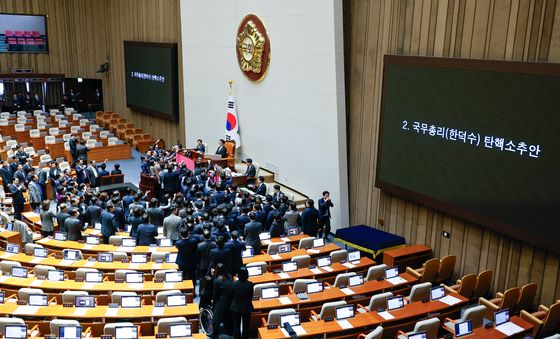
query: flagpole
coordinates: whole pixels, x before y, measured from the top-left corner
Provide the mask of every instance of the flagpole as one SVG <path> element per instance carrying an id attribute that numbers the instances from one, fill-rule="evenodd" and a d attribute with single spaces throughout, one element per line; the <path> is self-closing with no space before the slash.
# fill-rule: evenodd
<path id="1" fill-rule="evenodd" d="M 232 94 L 232 86 L 233 80 L 229 80 L 229 87 L 230 85 L 229 96 L 233 95 Z"/>

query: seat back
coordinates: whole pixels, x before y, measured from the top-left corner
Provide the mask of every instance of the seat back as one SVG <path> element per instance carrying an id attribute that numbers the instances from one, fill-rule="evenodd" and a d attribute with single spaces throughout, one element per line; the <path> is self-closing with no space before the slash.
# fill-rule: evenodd
<path id="1" fill-rule="evenodd" d="M 261 293 L 262 289 L 267 288 L 273 287 L 277 286 L 277 284 L 273 282 L 269 282 L 271 283 L 267 283 L 255 284 L 253 288 L 253 296 L 256 297 L 261 297 Z"/>
<path id="2" fill-rule="evenodd" d="M 115 303 L 120 304 L 121 302 L 121 298 L 124 296 L 136 296 L 137 294 L 136 292 L 126 291 L 116 291 L 118 292 L 113 292 L 111 295 L 111 303 Z"/>
<path id="3" fill-rule="evenodd" d="M 17 132 L 21 132 L 25 131 L 25 125 L 21 123 L 17 123 L 19 124 L 15 124 L 15 131 Z"/>
<path id="4" fill-rule="evenodd" d="M 231 140 L 225 142 L 224 147 L 226 148 L 227 152 L 227 157 L 235 157 L 235 145 L 236 145 L 235 141 Z"/>
<path id="5" fill-rule="evenodd" d="M 293 308 L 289 308 L 285 309 L 274 309 L 269 312 L 267 322 L 268 325 L 279 325 L 280 319 L 281 316 L 287 314 L 296 313 L 296 310 Z"/>
<path id="6" fill-rule="evenodd" d="M 298 269 L 304 268 L 308 268 L 310 264 L 311 258 L 309 255 L 300 255 L 292 257 L 291 261 L 297 262 Z"/>
<path id="7" fill-rule="evenodd" d="M 308 237 L 300 239 L 298 246 L 298 249 L 308 249 L 312 248 L 313 244 L 314 237 Z"/>
<path id="8" fill-rule="evenodd" d="M 99 270 L 98 269 L 90 268 L 77 268 L 75 274 L 76 278 L 81 279 L 85 279 L 86 273 L 91 272 L 99 272 Z"/>
<path id="9" fill-rule="evenodd" d="M 32 129 L 28 132 L 30 133 L 30 137 L 32 138 L 36 138 L 40 137 L 40 130 L 38 129 Z"/>
<path id="10" fill-rule="evenodd" d="M 154 275 L 154 279 L 160 280 L 164 280 L 165 278 L 166 273 L 171 272 L 178 272 L 178 270 L 176 269 L 165 269 L 163 270 L 159 270 L 155 271 Z"/>
<path id="11" fill-rule="evenodd" d="M 26 243 L 24 247 L 24 249 L 25 253 L 29 255 L 33 255 L 34 249 L 37 248 L 43 248 L 43 246 L 39 244 L 33 243 Z"/>
<path id="12" fill-rule="evenodd" d="M 384 277 L 385 275 L 385 270 L 388 266 L 385 264 L 379 264 L 381 265 L 377 265 L 369 267 L 368 270 L 365 281 L 369 281 L 376 280 L 380 277 Z"/>
<path id="13" fill-rule="evenodd" d="M 440 266 L 436 276 L 435 281 L 437 283 L 441 283 L 450 280 L 453 274 L 456 261 L 456 256 L 454 255 L 449 255 L 444 257 L 443 257 L 440 262 Z"/>
<path id="14" fill-rule="evenodd" d="M 269 255 L 272 251 L 272 253 L 278 253 L 278 247 L 287 243 L 283 242 L 276 242 L 268 245 L 267 252 Z"/>
<path id="15" fill-rule="evenodd" d="M 545 335 L 554 333 L 560 330 L 560 301 L 558 301 L 550 307 L 541 327 L 540 332 L 541 335 Z"/>
<path id="16" fill-rule="evenodd" d="M 459 292 L 457 293 L 466 298 L 471 299 L 473 295 L 477 282 L 477 275 L 475 274 L 468 274 L 461 279 L 461 283 L 458 291 Z"/>
<path id="17" fill-rule="evenodd" d="M 112 138 L 108 138 L 108 145 L 115 145 L 117 144 L 119 139 L 115 137 L 110 137 Z"/>
<path id="18" fill-rule="evenodd" d="M 480 297 L 486 296 L 490 288 L 491 280 L 492 282 L 493 271 L 489 270 L 484 271 L 478 274 L 476 286 L 473 293 L 471 300 L 476 300 Z"/>
<path id="19" fill-rule="evenodd" d="M 354 272 L 351 272 L 347 273 L 341 273 L 336 276 L 334 283 L 334 287 L 341 288 L 341 286 L 348 286 L 349 280 L 350 277 L 357 274 Z"/>
<path id="20" fill-rule="evenodd" d="M 127 272 L 128 273 L 137 273 L 137 271 L 128 269 L 117 269 L 119 270 L 115 270 L 115 279 L 118 280 L 125 280 Z"/>
<path id="21" fill-rule="evenodd" d="M 133 323 L 127 322 L 119 322 L 115 323 L 106 323 L 103 329 L 103 334 L 105 335 L 109 335 L 114 338 L 116 333 L 116 328 L 120 327 L 124 327 L 135 326 Z"/>
<path id="22" fill-rule="evenodd" d="M 64 291 L 62 294 L 62 300 L 63 304 L 70 304 L 74 305 L 75 303 L 75 297 L 78 296 L 87 296 L 90 294 L 86 291 Z"/>
<path id="23" fill-rule="evenodd" d="M 424 320 L 423 320 L 416 323 L 414 327 L 414 333 L 426 331 L 424 332 L 427 332 L 427 338 L 430 339 L 435 339 L 437 338 L 437 334 L 439 329 L 440 321 L 438 318 L 432 318 Z"/>
<path id="24" fill-rule="evenodd" d="M 150 260 L 154 262 L 160 260 L 164 261 L 167 253 L 165 252 L 152 252 L 150 257 L 152 258 Z"/>
<path id="25" fill-rule="evenodd" d="M 121 246 L 122 244 L 123 237 L 121 236 L 114 235 L 110 236 L 108 241 L 109 243 L 110 244 L 116 246 Z"/>
<path id="26" fill-rule="evenodd" d="M 52 266 L 46 265 L 35 265 L 33 268 L 33 272 L 36 277 L 40 276 L 42 277 L 46 277 L 48 276 L 48 272 L 52 270 L 56 270 L 56 268 Z"/>
<path id="27" fill-rule="evenodd" d="M 347 261 L 348 259 L 348 251 L 344 249 L 340 249 L 342 250 L 337 250 L 330 253 L 331 262 L 332 264 L 340 262 Z"/>
<path id="28" fill-rule="evenodd" d="M 169 296 L 176 295 L 180 295 L 183 293 L 179 290 L 169 290 L 165 291 L 161 291 L 156 294 L 156 303 L 166 303 L 167 301 L 167 297 Z"/>
<path id="29" fill-rule="evenodd" d="M 408 298 L 410 302 L 415 302 L 423 300 L 421 299 L 429 298 L 430 294 L 430 290 L 432 286 L 431 282 L 427 282 L 423 283 L 417 284 L 412 287 Z"/>
<path id="30" fill-rule="evenodd" d="M 126 252 L 114 251 L 109 252 L 113 255 L 113 261 L 120 261 L 128 259 L 128 256 Z"/>
<path id="31" fill-rule="evenodd" d="M 381 326 L 377 326 L 375 329 L 368 334 L 366 335 L 364 339 L 381 339 L 383 335 L 383 327 Z"/>
<path id="32" fill-rule="evenodd" d="M 54 135 L 49 135 L 45 136 L 45 143 L 48 144 L 55 144 L 56 140 L 56 139 Z"/>
<path id="33" fill-rule="evenodd" d="M 436 258 L 433 258 L 425 262 L 423 269 L 424 268 L 422 275 L 419 280 L 419 283 L 430 282 L 430 283 L 434 281 L 439 270 L 440 264 L 440 259 Z"/>
<path id="34" fill-rule="evenodd" d="M 44 294 L 43 290 L 42 289 L 30 288 L 20 288 L 17 293 L 18 300 L 23 300 L 27 302 L 28 302 L 30 293 L 31 294 Z"/>
<path id="35" fill-rule="evenodd" d="M 183 317 L 172 317 L 170 318 L 163 318 L 158 320 L 157 325 L 157 333 L 165 333 L 169 335 L 169 326 L 173 324 L 188 324 L 187 318 Z"/>
<path id="36" fill-rule="evenodd" d="M 537 290 L 537 286 L 538 287 L 536 283 L 530 283 L 521 287 L 521 289 L 518 301 L 515 309 L 515 313 L 518 313 L 522 310 L 526 310 L 530 308 L 533 301 L 536 295 Z"/>
<path id="37" fill-rule="evenodd" d="M 337 301 L 324 303 L 321 308 L 321 310 L 319 314 L 319 319 L 324 319 L 328 317 L 332 317 L 335 318 L 336 314 L 336 308 L 342 306 L 347 305 L 346 301 L 342 300 L 343 301 Z"/>
<path id="38" fill-rule="evenodd" d="M 310 283 L 318 281 L 315 279 L 297 279 L 294 281 L 293 288 L 293 292 L 295 293 L 302 292 L 306 292 L 307 290 L 307 284 Z"/>
<path id="39" fill-rule="evenodd" d="M 470 320 L 472 323 L 472 329 L 477 328 L 482 326 L 483 324 L 483 318 L 487 310 L 486 306 L 482 305 L 477 305 L 468 308 L 464 310 L 463 314 L 460 320 L 460 322 Z"/>
<path id="40" fill-rule="evenodd" d="M 13 261 L 5 260 L 4 260 L 0 262 L 0 268 L 2 272 L 2 275 L 11 275 L 12 267 L 21 267 L 21 263 Z"/>
<path id="41" fill-rule="evenodd" d="M 386 303 L 387 298 L 392 297 L 394 293 L 390 292 L 386 292 L 378 294 L 372 296 L 369 303 L 367 308 L 369 312 L 379 309 L 385 309 L 387 305 L 386 306 L 387 302 Z"/>
<path id="42" fill-rule="evenodd" d="M 25 325 L 25 323 L 23 319 L 19 318 L 13 318 L 1 317 L 0 320 L 0 335 L 4 335 L 5 333 L 5 329 L 6 325 Z"/>
<path id="43" fill-rule="evenodd" d="M 520 288 L 516 287 L 515 288 L 511 288 L 505 291 L 503 296 L 502 301 L 499 307 L 500 310 L 508 308 L 508 309 L 513 310 L 516 305 L 520 295 Z"/>
<path id="44" fill-rule="evenodd" d="M 79 326 L 80 324 L 77 320 L 59 319 L 54 319 L 50 321 L 50 328 L 51 334 L 57 337 L 58 339 L 59 333 L 59 327 L 64 326 Z"/>

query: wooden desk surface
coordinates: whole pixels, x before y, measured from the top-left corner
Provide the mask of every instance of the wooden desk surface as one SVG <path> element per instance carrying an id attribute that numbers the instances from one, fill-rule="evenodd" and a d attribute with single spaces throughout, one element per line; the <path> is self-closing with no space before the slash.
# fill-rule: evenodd
<path id="1" fill-rule="evenodd" d="M 411 246 L 407 246 L 400 248 L 396 249 L 387 251 L 384 252 L 384 255 L 389 255 L 393 257 L 404 256 L 410 255 L 413 254 L 420 252 L 431 251 L 431 247 L 424 245 L 409 245 Z"/>
<path id="2" fill-rule="evenodd" d="M 174 263 L 158 263 L 150 261 L 143 263 L 123 263 L 119 261 L 109 262 L 100 262 L 87 260 L 67 261 L 69 260 L 58 259 L 52 256 L 45 258 L 39 258 L 22 253 L 14 254 L 0 251 L 0 259 L 9 260 L 19 262 L 24 266 L 28 267 L 32 267 L 38 264 L 52 266 L 67 271 L 74 270 L 78 268 L 94 268 L 103 271 L 114 271 L 120 269 L 128 269 L 140 271 L 153 271 L 165 269 L 176 269 L 179 267 Z"/>
<path id="3" fill-rule="evenodd" d="M 336 263 L 328 267 L 333 270 L 331 271 L 325 270 L 325 268 L 320 268 L 312 269 L 306 268 L 300 269 L 294 272 L 284 273 L 288 275 L 284 277 L 282 273 L 278 273 L 268 272 L 260 276 L 254 276 L 249 278 L 250 281 L 256 284 L 260 283 L 275 282 L 312 278 L 319 279 L 323 276 L 334 275 L 360 269 L 364 269 L 375 264 L 373 260 L 363 256 L 357 264 L 348 263 L 344 264 Z"/>
<path id="4" fill-rule="evenodd" d="M 364 294 L 369 295 L 383 292 L 383 291 L 392 289 L 415 283 L 417 279 L 409 274 L 405 273 L 399 275 L 407 281 L 396 285 L 391 284 L 385 280 L 381 281 L 365 281 L 363 285 L 352 287 L 346 290 L 351 290 L 353 294 L 345 294 L 341 288 L 331 287 L 326 286 L 324 291 L 320 293 L 313 293 L 308 295 L 309 299 L 301 301 L 295 294 L 280 295 L 280 298 L 276 298 L 263 300 L 254 300 L 253 303 L 254 310 L 261 312 L 265 310 L 290 307 L 298 309 L 297 308 L 311 304 L 317 304 L 336 300 L 340 300 L 350 296 Z M 285 297 L 281 301 L 281 297 Z"/>
<path id="5" fill-rule="evenodd" d="M 19 278 L 4 276 L 0 276 L 0 286 L 12 289 L 18 289 L 26 287 L 33 287 L 51 291 L 53 290 L 60 291 L 65 291 L 69 290 L 78 291 L 82 290 L 94 293 L 99 292 L 125 291 L 142 292 L 155 292 L 175 289 L 183 291 L 193 292 L 194 288 L 192 280 L 187 280 L 177 283 L 156 283 L 153 281 L 146 281 L 143 283 L 134 284 L 124 283 L 117 283 L 114 281 L 105 281 L 101 283 L 96 283 L 76 282 L 75 280 L 53 281 L 39 279 L 35 277 Z"/>
<path id="6" fill-rule="evenodd" d="M 59 250 L 68 249 L 81 250 L 82 252 L 91 253 L 105 252 L 116 251 L 130 253 L 151 253 L 155 252 L 170 253 L 176 253 L 177 249 L 174 247 L 142 246 L 128 247 L 116 246 L 108 244 L 90 245 L 84 243 L 80 243 L 76 241 L 61 241 L 52 239 L 47 237 L 36 241 L 36 243 L 40 244 L 47 248 L 55 249 Z"/>
<path id="7" fill-rule="evenodd" d="M 490 339 L 505 338 L 509 338 L 505 334 L 495 329 L 494 327 L 486 328 L 483 326 L 473 330 L 473 334 L 464 338 L 486 338 Z M 525 331 L 515 334 L 515 336 L 522 337 L 532 331 L 534 327 L 532 324 L 524 320 L 517 316 L 510 317 L 511 322 L 523 328 Z"/>
<path id="8" fill-rule="evenodd" d="M 123 144 L 102 146 L 90 148 L 87 153 L 87 157 L 88 161 L 93 160 L 100 163 L 107 159 L 111 161 L 116 160 L 131 159 L 132 155 L 132 148 L 130 144 L 125 143 Z M 64 152 L 67 157 L 67 159 L 71 159 L 69 150 Z M 98 139 L 98 143 L 102 141 Z"/>
<path id="9" fill-rule="evenodd" d="M 198 317 L 199 313 L 198 304 L 190 303 L 185 306 L 173 307 L 156 307 L 153 305 L 143 305 L 139 308 L 111 308 L 99 305 L 93 308 L 85 308 L 65 307 L 62 305 L 50 305 L 42 307 L 36 307 L 24 305 L 17 305 L 14 299 L 8 299 L 13 301 L 0 304 L 0 315 L 8 315 L 33 317 L 81 319 L 106 318 L 116 319 L 119 318 L 151 318 L 149 317 L 159 318 L 183 316 L 188 318 Z"/>
<path id="10" fill-rule="evenodd" d="M 272 238 L 267 240 L 261 240 L 262 248 L 266 248 L 270 243 L 274 243 L 283 242 L 292 244 L 295 243 L 299 244 L 299 241 L 304 238 L 308 238 L 310 236 L 303 234 L 299 234 L 297 235 L 285 237 Z"/>
<path id="11" fill-rule="evenodd" d="M 21 235 L 19 232 L 9 231 L 3 228 L 0 228 L 0 238 L 5 240 L 6 242 L 13 243 L 17 244 L 21 246 L 22 245 L 21 240 Z"/>
<path id="12" fill-rule="evenodd" d="M 339 246 L 333 243 L 329 243 L 324 246 L 312 249 L 307 250 L 303 249 L 292 250 L 291 252 L 274 255 L 266 254 L 255 255 L 255 256 L 248 258 L 243 258 L 243 263 L 246 264 L 256 262 L 279 263 L 285 261 L 290 261 L 292 257 L 307 254 L 311 256 L 311 257 L 316 256 L 324 255 L 336 250 L 340 250 Z"/>
<path id="13" fill-rule="evenodd" d="M 457 294 L 451 294 L 462 301 L 459 303 L 451 306 L 439 301 L 432 301 L 424 303 L 420 302 L 411 303 L 400 309 L 389 312 L 395 317 L 387 321 L 376 312 L 356 313 L 355 317 L 346 320 L 352 325 L 352 329 L 344 329 L 335 321 L 326 322 L 322 320 L 318 321 L 310 321 L 302 322 L 301 327 L 308 333 L 297 336 L 298 338 L 322 335 L 327 335 L 331 333 L 341 334 L 347 331 L 356 331 L 356 329 L 381 325 L 385 327 L 385 324 L 405 322 L 410 320 L 424 317 L 431 313 L 444 311 L 449 308 L 458 308 L 467 304 L 469 300 Z M 259 338 L 287 338 L 279 328 L 275 329 L 269 329 L 265 327 L 258 328 Z"/>

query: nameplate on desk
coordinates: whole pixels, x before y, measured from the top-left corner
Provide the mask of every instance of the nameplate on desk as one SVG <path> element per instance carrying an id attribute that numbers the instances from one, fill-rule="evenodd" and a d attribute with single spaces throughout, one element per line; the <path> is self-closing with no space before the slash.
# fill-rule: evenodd
<path id="1" fill-rule="evenodd" d="M 115 279 L 115 283 L 124 283 L 124 280 L 122 279 Z"/>
<path id="2" fill-rule="evenodd" d="M 101 335 L 101 338 L 99 339 L 111 339 L 113 338 L 109 335 Z"/>
<path id="3" fill-rule="evenodd" d="M 123 259 L 122 258 L 121 263 L 128 263 L 131 261 L 128 259 Z"/>
<path id="4" fill-rule="evenodd" d="M 164 281 L 164 279 L 154 279 L 153 282 L 156 283 L 163 283 Z"/>
<path id="5" fill-rule="evenodd" d="M 71 303 L 63 303 L 63 307 L 73 307 L 73 304 Z"/>
<path id="6" fill-rule="evenodd" d="M 45 334 L 44 339 L 56 339 L 56 336 L 54 335 L 46 335 Z"/>
<path id="7" fill-rule="evenodd" d="M 164 263 L 163 262 L 163 260 L 161 259 L 159 259 L 155 261 L 155 263 L 160 264 Z"/>
<path id="8" fill-rule="evenodd" d="M 167 338 L 167 333 L 156 333 L 155 338 Z"/>
<path id="9" fill-rule="evenodd" d="M 165 303 L 161 302 L 156 302 L 154 306 L 157 307 L 165 307 Z"/>
<path id="10" fill-rule="evenodd" d="M 393 315 L 386 311 L 382 311 L 384 312 L 380 312 L 377 314 L 383 318 L 383 319 L 388 320 L 396 318 Z"/>
<path id="11" fill-rule="evenodd" d="M 329 317 L 325 317 L 324 320 L 324 322 L 330 322 L 334 320 L 334 317 L 330 316 Z"/>
<path id="12" fill-rule="evenodd" d="M 268 327 L 267 328 L 270 330 L 278 328 L 278 325 L 274 324 L 270 324 L 266 326 Z"/>
<path id="13" fill-rule="evenodd" d="M 76 277 L 75 280 L 75 282 L 84 282 L 84 278 L 80 277 Z"/>

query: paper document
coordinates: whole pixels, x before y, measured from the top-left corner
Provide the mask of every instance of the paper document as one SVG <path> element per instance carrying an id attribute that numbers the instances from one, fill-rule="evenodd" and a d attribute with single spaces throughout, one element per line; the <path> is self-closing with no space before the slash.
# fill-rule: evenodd
<path id="1" fill-rule="evenodd" d="M 108 308 L 105 314 L 105 317 L 114 317 L 118 316 L 119 310 L 119 308 Z"/>
<path id="2" fill-rule="evenodd" d="M 45 258 L 36 257 L 32 259 L 31 262 L 35 264 L 41 263 L 44 259 Z"/>
<path id="3" fill-rule="evenodd" d="M 279 260 L 283 258 L 279 255 L 271 255 L 271 259 L 275 260 Z"/>
<path id="4" fill-rule="evenodd" d="M 85 283 L 82 285 L 82 289 L 85 290 L 90 290 L 94 288 L 96 284 L 97 283 Z"/>
<path id="5" fill-rule="evenodd" d="M 328 266 L 324 266 L 320 268 L 328 272 L 333 272 L 334 270 L 334 269 Z"/>
<path id="6" fill-rule="evenodd" d="M 44 280 L 33 280 L 30 284 L 31 287 L 38 287 L 42 286 Z"/>
<path id="7" fill-rule="evenodd" d="M 460 302 L 461 302 L 461 300 L 452 296 L 449 295 L 444 297 L 440 299 L 439 300 L 439 301 L 451 306 L 452 305 L 456 304 Z"/>
<path id="8" fill-rule="evenodd" d="M 380 312 L 377 314 L 386 320 L 394 319 L 395 317 L 393 315 L 386 311 L 382 311 L 384 312 Z"/>
<path id="9" fill-rule="evenodd" d="M 82 317 L 86 315 L 88 310 L 88 308 L 76 308 L 74 311 L 73 315 L 78 317 Z"/>
<path id="10" fill-rule="evenodd" d="M 354 265 L 350 263 L 343 263 L 342 265 L 348 268 L 351 268 L 349 269 L 355 268 L 355 265 Z"/>
<path id="11" fill-rule="evenodd" d="M 313 249 L 309 249 L 308 248 L 307 253 L 313 254 L 317 254 L 321 252 L 318 250 Z"/>
<path id="12" fill-rule="evenodd" d="M 314 268 L 309 270 L 314 274 L 320 274 L 322 273 L 321 269 L 317 268 Z"/>
<path id="13" fill-rule="evenodd" d="M 343 319 L 345 320 L 337 320 L 338 325 L 343 329 L 348 329 L 353 328 L 352 324 L 347 320 Z"/>
<path id="14" fill-rule="evenodd" d="M 160 316 L 164 314 L 165 308 L 166 307 L 154 307 L 152 312 L 152 316 Z"/>
<path id="15" fill-rule="evenodd" d="M 86 261 L 84 264 L 85 267 L 92 267 L 94 266 L 96 262 L 94 261 Z"/>
<path id="16" fill-rule="evenodd" d="M 266 245 L 270 245 L 272 242 L 269 240 L 262 240 L 261 242 Z"/>
<path id="17" fill-rule="evenodd" d="M 38 311 L 40 307 L 38 306 L 20 306 L 16 308 L 13 313 L 15 315 L 34 315 Z"/>
<path id="18" fill-rule="evenodd" d="M 290 239 L 286 237 L 282 237 L 281 239 L 282 241 L 287 243 L 290 242 Z"/>
<path id="19" fill-rule="evenodd" d="M 348 295 L 352 295 L 356 293 L 351 289 L 349 288 L 342 288 L 341 290 L 344 294 Z"/>
<path id="20" fill-rule="evenodd" d="M 292 326 L 292 328 L 297 335 L 305 335 L 307 333 L 303 327 L 301 326 Z"/>
<path id="21" fill-rule="evenodd" d="M 76 262 L 73 260 L 61 260 L 59 264 L 61 266 L 70 266 Z"/>
<path id="22" fill-rule="evenodd" d="M 283 305 L 290 304 L 292 303 L 290 299 L 287 297 L 279 297 L 278 299 L 281 304 Z"/>
<path id="23" fill-rule="evenodd" d="M 506 322 L 508 323 L 505 323 L 495 327 L 495 329 L 501 332 L 507 336 L 511 336 L 516 333 L 520 332 L 524 330 L 523 328 L 511 322 Z"/>
<path id="24" fill-rule="evenodd" d="M 282 279 L 286 279 L 290 278 L 290 275 L 287 273 L 281 272 L 283 273 L 278 273 L 278 276 Z"/>
<path id="25" fill-rule="evenodd" d="M 403 278 L 399 276 L 391 278 L 386 280 L 393 285 L 397 285 L 400 284 L 405 283 L 408 281 Z"/>

